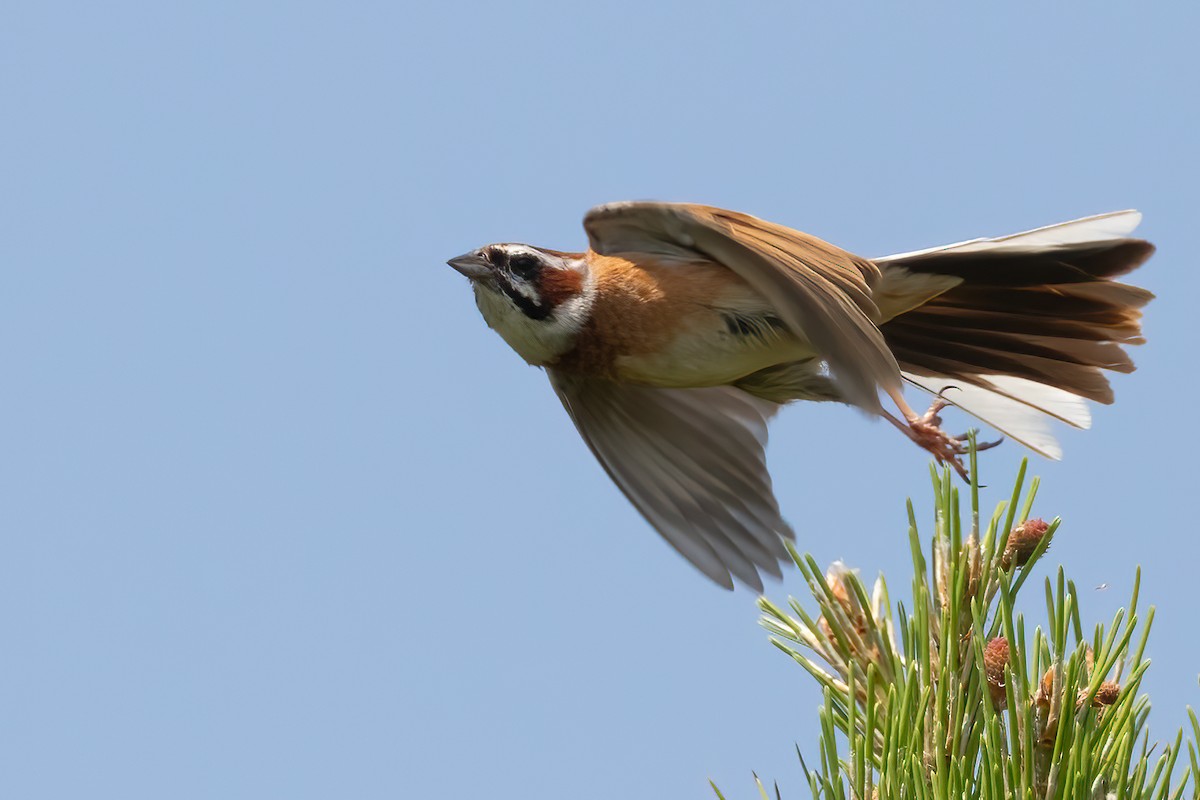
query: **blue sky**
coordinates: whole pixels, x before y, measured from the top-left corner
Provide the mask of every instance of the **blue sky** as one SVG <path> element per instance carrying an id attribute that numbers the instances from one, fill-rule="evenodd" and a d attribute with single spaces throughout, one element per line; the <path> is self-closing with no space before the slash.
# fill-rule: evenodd
<path id="1" fill-rule="evenodd" d="M 0 454 L 3 554 L 0 558 L 0 795 L 25 798 L 704 797 L 708 778 L 749 797 L 751 769 L 802 795 L 793 742 L 815 754 L 817 689 L 765 641 L 750 593 L 715 590 L 649 530 L 595 465 L 546 384 L 482 324 L 464 281 L 443 260 L 485 242 L 515 239 L 568 250 L 585 242 L 578 223 L 588 206 L 617 199 L 690 200 L 750 211 L 872 256 L 1005 232 L 1135 206 L 1160 252 L 1136 280 L 1156 292 L 1136 375 L 1116 379 L 1117 405 L 1098 410 L 1093 431 L 1065 434 L 1066 460 L 1032 466 L 1046 481 L 1038 511 L 1067 520 L 1051 554 L 1085 588 L 1084 621 L 1108 621 L 1142 564 L 1144 599 L 1159 605 L 1149 678 L 1156 732 L 1165 737 L 1200 700 L 1195 615 L 1196 358 L 1197 9 L 1178 2 L 1110 10 L 1071 4 L 867 11 L 797 3 L 609 2 L 589 6 L 518 0 L 508 3 L 36 3 L 7 9 L 0 33 L 0 362 L 6 372 Z M 838 558 L 906 587 L 905 496 L 929 514 L 925 456 L 893 430 L 843 407 L 789 408 L 774 427 L 770 459 L 785 513 L 819 563 Z M 984 456 L 985 479 L 1006 485 L 1023 453 L 1010 443 Z M 767 594 L 803 593 L 794 570 Z"/>

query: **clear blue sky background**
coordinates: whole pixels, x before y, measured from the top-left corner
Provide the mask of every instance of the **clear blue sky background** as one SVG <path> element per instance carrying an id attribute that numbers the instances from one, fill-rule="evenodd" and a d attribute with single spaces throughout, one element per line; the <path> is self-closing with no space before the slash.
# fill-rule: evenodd
<path id="1" fill-rule="evenodd" d="M 1038 510 L 1067 519 L 1053 552 L 1085 590 L 1084 620 L 1106 620 L 1126 600 L 1136 564 L 1143 565 L 1145 600 L 1160 604 L 1148 683 L 1160 736 L 1179 725 L 1197 693 L 1195 463 L 1198 114 L 1195 5 L 1168 2 L 1119 11 L 1064 4 L 1003 4 L 1003 9 L 823 10 L 797 3 L 614 2 L 499 3 L 10 3 L 0 30 L 0 361 L 4 374 L 0 444 L 0 795 L 10 798 L 706 797 L 707 778 L 748 797 L 752 768 L 802 796 L 793 742 L 814 754 L 816 689 L 757 628 L 752 593 L 717 591 L 656 538 L 594 464 L 540 374 L 522 364 L 479 319 L 466 284 L 443 260 L 491 240 L 522 240 L 563 249 L 583 245 L 580 217 L 593 203 L 634 198 L 706 201 L 790 224 L 872 256 L 1137 206 L 1160 253 L 1136 279 L 1156 292 L 1136 375 L 1117 379 L 1117 406 L 1099 410 L 1093 431 L 1065 435 L 1066 461 L 1033 465 L 1047 482 Z M 785 510 L 819 563 L 838 558 L 907 587 L 903 500 L 912 494 L 928 516 L 926 457 L 893 430 L 841 407 L 790 408 L 775 427 L 770 457 Z M 985 479 L 1006 485 L 1023 453 L 1010 443 L 984 458 Z M 803 593 L 794 571 L 770 596 Z M 1043 604 L 1036 590 L 1023 605 L 1036 618 Z"/>

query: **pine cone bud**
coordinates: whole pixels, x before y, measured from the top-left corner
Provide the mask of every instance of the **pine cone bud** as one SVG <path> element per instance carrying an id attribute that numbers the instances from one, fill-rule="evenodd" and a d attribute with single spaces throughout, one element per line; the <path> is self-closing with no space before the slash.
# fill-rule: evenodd
<path id="1" fill-rule="evenodd" d="M 832 594 L 852 624 L 855 631 L 861 636 L 866 634 L 868 627 L 865 614 L 855 599 L 851 599 L 851 591 L 846 583 L 847 576 L 854 574 L 858 571 L 847 568 L 842 561 L 836 561 L 828 568 L 825 578 Z M 818 620 L 818 625 L 825 634 L 832 639 L 834 634 L 823 614 Z"/>
<path id="2" fill-rule="evenodd" d="M 996 637 L 988 642 L 984 650 L 984 670 L 990 696 L 994 707 L 998 710 L 1003 710 L 1007 704 L 1005 681 L 1005 667 L 1009 661 L 1009 645 L 1005 637 Z"/>
<path id="3" fill-rule="evenodd" d="M 1104 681 L 1100 686 L 1091 704 L 1093 708 L 1100 708 L 1113 705 L 1117 701 L 1120 690 L 1119 684 L 1114 681 Z M 1087 690 L 1080 691 L 1077 701 L 1077 707 L 1081 707 L 1086 700 Z"/>
<path id="4" fill-rule="evenodd" d="M 1120 687 L 1115 681 L 1106 681 L 1101 684 L 1094 700 L 1094 704 L 1102 706 L 1109 706 L 1115 704 L 1118 698 Z"/>
<path id="5" fill-rule="evenodd" d="M 1042 518 L 1034 518 L 1026 521 L 1011 531 L 1001 558 L 1001 567 L 1006 570 L 1014 566 L 1024 566 L 1029 560 L 1048 530 L 1049 526 Z"/>

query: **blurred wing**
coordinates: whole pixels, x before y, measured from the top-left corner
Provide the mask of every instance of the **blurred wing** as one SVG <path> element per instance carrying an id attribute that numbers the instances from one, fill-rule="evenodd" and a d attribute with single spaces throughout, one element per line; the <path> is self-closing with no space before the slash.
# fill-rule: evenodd
<path id="1" fill-rule="evenodd" d="M 731 574 L 761 593 L 759 570 L 780 577 L 779 562 L 790 558 L 780 537 L 794 538 L 793 532 L 780 515 L 765 462 L 768 420 L 779 407 L 731 387 L 661 389 L 620 384 L 549 371 L 551 382 L 587 445 L 622 492 L 668 543 L 717 584 L 733 589 Z"/>
<path id="2" fill-rule="evenodd" d="M 878 388 L 898 389 L 901 384 L 899 369 L 878 328 L 879 313 L 871 297 L 871 286 L 880 278 L 877 266 L 809 235 L 743 214 L 699 205 L 633 202 L 608 204 L 590 210 L 583 221 L 592 248 L 596 253 L 638 259 L 671 258 L 695 261 L 698 257 L 726 266 L 771 301 L 781 319 L 799 337 L 812 345 L 818 356 L 827 361 L 846 400 L 869 411 L 879 411 Z"/>

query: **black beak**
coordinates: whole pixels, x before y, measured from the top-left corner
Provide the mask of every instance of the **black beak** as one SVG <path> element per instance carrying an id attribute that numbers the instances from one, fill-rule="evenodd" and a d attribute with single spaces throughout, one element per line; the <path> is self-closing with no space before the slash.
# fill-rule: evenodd
<path id="1" fill-rule="evenodd" d="M 472 280 L 482 279 L 491 275 L 491 267 L 478 251 L 471 252 L 451 259 L 446 263 L 457 271 Z"/>

